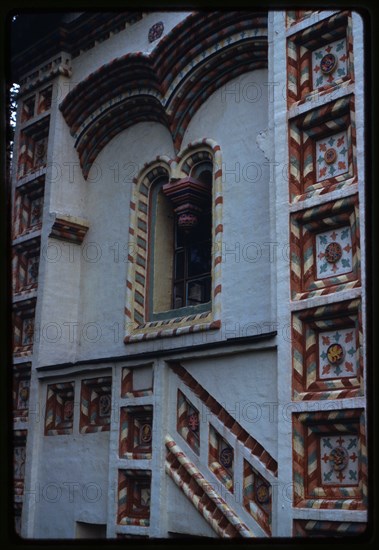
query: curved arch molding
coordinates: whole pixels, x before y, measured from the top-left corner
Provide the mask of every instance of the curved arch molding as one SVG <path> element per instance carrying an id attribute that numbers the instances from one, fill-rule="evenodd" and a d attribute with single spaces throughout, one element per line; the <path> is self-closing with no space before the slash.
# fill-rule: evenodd
<path id="1" fill-rule="evenodd" d="M 115 135 L 138 122 L 147 121 L 156 121 L 166 126 L 171 133 L 176 153 L 180 150 L 184 133 L 193 115 L 211 94 L 230 80 L 247 71 L 267 67 L 267 13 L 245 12 L 196 12 L 187 17 L 162 39 L 150 55 L 140 53 L 126 54 L 101 67 L 72 89 L 59 106 L 75 140 L 83 175 L 87 179 L 89 171 L 98 154 Z"/>

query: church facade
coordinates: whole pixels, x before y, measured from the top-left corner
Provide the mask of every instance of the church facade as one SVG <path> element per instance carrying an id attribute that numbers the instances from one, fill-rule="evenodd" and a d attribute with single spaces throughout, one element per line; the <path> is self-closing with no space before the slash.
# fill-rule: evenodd
<path id="1" fill-rule="evenodd" d="M 16 530 L 23 538 L 62 538 L 283 537 L 354 536 L 366 531 L 368 518 L 365 248 L 364 76 L 363 21 L 355 11 L 268 11 L 76 13 L 64 15 L 51 31 L 12 57 L 15 80 L 20 86 L 12 171 L 13 393 L 14 505 Z"/>

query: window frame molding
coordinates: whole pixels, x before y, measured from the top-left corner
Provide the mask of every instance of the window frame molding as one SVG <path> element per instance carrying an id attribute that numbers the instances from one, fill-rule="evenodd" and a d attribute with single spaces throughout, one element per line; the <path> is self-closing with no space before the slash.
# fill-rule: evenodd
<path id="1" fill-rule="evenodd" d="M 216 329 L 221 327 L 221 290 L 222 236 L 223 232 L 222 217 L 223 196 L 222 191 L 222 159 L 220 146 L 212 139 L 205 138 L 190 143 L 174 160 L 166 156 L 158 156 L 153 162 L 145 164 L 138 177 L 134 178 L 130 205 L 129 246 L 127 280 L 125 313 L 126 321 L 124 344 L 131 343 L 142 340 L 173 336 L 193 332 Z M 212 285 L 210 310 L 199 312 L 184 312 L 178 316 L 178 310 L 172 310 L 173 318 L 152 321 L 148 317 L 149 289 L 149 241 L 150 237 L 149 218 L 149 190 L 158 177 L 166 175 L 168 179 L 179 179 L 189 175 L 193 166 L 206 159 L 211 159 L 213 164 L 212 209 Z"/>

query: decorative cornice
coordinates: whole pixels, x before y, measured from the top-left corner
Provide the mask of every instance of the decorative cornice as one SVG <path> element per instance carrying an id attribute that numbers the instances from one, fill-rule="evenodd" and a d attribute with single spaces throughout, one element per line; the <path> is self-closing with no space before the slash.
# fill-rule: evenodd
<path id="1" fill-rule="evenodd" d="M 81 244 L 89 228 L 89 221 L 76 217 L 59 214 L 55 214 L 55 217 L 49 236 L 61 240 L 71 242 L 75 244 Z"/>

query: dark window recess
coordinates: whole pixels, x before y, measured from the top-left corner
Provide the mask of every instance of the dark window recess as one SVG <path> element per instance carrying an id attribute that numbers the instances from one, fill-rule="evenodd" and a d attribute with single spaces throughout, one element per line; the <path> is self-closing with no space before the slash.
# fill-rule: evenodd
<path id="1" fill-rule="evenodd" d="M 211 262 L 212 232 L 212 215 L 210 205 L 205 209 L 200 218 L 197 227 L 193 228 L 189 234 L 184 231 L 175 224 L 174 275 L 173 309 L 210 302 L 211 296 Z"/>

